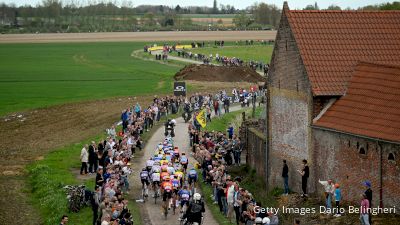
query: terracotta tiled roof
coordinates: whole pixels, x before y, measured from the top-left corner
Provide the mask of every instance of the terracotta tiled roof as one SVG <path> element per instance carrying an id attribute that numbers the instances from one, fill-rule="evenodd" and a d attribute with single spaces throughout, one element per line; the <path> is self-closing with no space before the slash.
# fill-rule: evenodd
<path id="1" fill-rule="evenodd" d="M 368 63 L 362 63 L 357 66 L 353 76 L 350 81 L 348 89 L 345 95 L 343 96 L 331 106 L 319 120 L 314 123 L 315 126 L 323 127 L 345 132 L 391 141 L 400 142 L 400 67 L 380 65 Z"/>
<path id="2" fill-rule="evenodd" d="M 346 90 L 347 83 L 358 61 L 364 61 L 373 62 L 381 64 L 400 65 L 400 11 L 324 11 L 290 10 L 283 8 L 286 14 L 298 46 L 312 86 L 313 95 L 343 95 Z"/>

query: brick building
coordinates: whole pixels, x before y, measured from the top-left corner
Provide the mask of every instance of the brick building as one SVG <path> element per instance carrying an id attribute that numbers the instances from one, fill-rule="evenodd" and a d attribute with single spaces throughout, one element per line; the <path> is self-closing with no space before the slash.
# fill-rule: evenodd
<path id="1" fill-rule="evenodd" d="M 301 178 L 296 170 L 301 168 L 301 160 L 306 159 L 310 162 L 311 173 L 308 186 L 311 193 L 316 191 L 318 178 L 325 179 L 333 175 L 334 166 L 329 168 L 321 167 L 326 162 L 335 162 L 337 154 L 324 154 L 324 151 L 340 151 L 336 139 L 342 140 L 341 134 L 330 131 L 322 130 L 320 126 L 314 128 L 313 124 L 319 121 L 331 106 L 345 95 L 348 85 L 360 61 L 386 65 L 400 65 L 400 11 L 322 11 L 290 10 L 285 1 L 273 53 L 268 78 L 267 110 L 268 114 L 267 123 L 268 131 L 267 158 L 267 182 L 269 187 L 282 186 L 281 170 L 282 166 L 282 159 L 287 159 L 289 167 L 289 184 L 292 190 L 300 192 Z M 359 144 L 358 148 L 367 142 L 357 135 L 353 135 L 350 146 Z M 394 149 L 392 154 L 399 154 L 398 142 L 390 145 L 387 149 Z M 331 146 L 327 140 L 319 141 L 323 136 L 336 144 Z M 372 157 L 372 151 L 367 150 L 367 157 Z M 367 148 L 374 148 L 372 141 Z M 374 163 L 379 164 L 376 157 Z M 347 165 L 343 165 L 344 172 Z M 394 180 L 399 186 L 400 182 Z"/>
<path id="2" fill-rule="evenodd" d="M 362 182 L 369 179 L 375 192 L 374 205 L 395 206 L 400 207 L 400 125 L 400 67 L 389 66 L 366 63 L 359 63 L 350 81 L 345 95 L 335 102 L 313 125 L 314 159 L 315 165 L 315 176 L 325 179 L 330 178 L 342 184 L 344 192 L 344 199 L 358 201 Z M 319 186 L 321 193 L 323 188 Z"/>

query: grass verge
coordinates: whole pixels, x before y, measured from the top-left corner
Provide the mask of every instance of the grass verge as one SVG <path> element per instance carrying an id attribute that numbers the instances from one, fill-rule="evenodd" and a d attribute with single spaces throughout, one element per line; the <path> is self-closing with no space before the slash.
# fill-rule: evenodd
<path id="1" fill-rule="evenodd" d="M 62 215 L 68 214 L 70 223 L 76 225 L 87 225 L 92 219 L 93 213 L 90 207 L 83 208 L 79 213 L 68 213 L 66 194 L 62 187 L 68 184 L 73 185 L 84 183 L 89 189 L 93 190 L 94 184 L 94 177 L 87 180 L 86 181 L 78 180 L 71 170 L 78 170 L 80 166 L 80 161 L 79 157 L 82 146 L 92 140 L 98 141 L 106 136 L 103 134 L 90 139 L 61 148 L 49 154 L 42 160 L 28 166 L 29 178 L 28 178 L 31 188 L 31 199 L 33 204 L 38 208 L 42 218 L 44 219 L 43 223 L 47 225 L 53 224 L 57 224 Z M 140 210 L 135 201 L 129 200 L 129 206 L 134 218 L 134 224 L 141 224 Z"/>

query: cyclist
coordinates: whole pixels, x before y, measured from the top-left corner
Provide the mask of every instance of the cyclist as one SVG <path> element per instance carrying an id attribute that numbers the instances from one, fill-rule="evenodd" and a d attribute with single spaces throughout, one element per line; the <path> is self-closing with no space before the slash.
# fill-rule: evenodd
<path id="1" fill-rule="evenodd" d="M 155 169 L 152 174 L 151 177 L 153 188 L 153 189 L 155 192 L 157 188 L 160 187 L 160 182 L 161 178 L 160 171 L 159 169 Z M 154 195 L 153 197 L 155 197 Z"/>
<path id="2" fill-rule="evenodd" d="M 180 204 L 180 211 L 183 212 L 183 207 L 184 205 L 188 206 L 189 201 L 190 197 L 190 193 L 186 184 L 185 186 L 184 184 L 183 189 L 181 189 L 178 193 Z"/>
<path id="3" fill-rule="evenodd" d="M 180 161 L 180 163 L 183 167 L 184 171 L 186 172 L 188 164 L 188 159 L 184 152 L 181 154 Z"/>
<path id="4" fill-rule="evenodd" d="M 202 213 L 206 212 L 205 211 L 204 203 L 201 199 L 201 195 L 199 193 L 195 193 L 193 196 L 193 201 L 190 202 L 185 214 L 184 213 L 183 219 L 187 218 L 187 222 L 192 223 L 196 223 L 201 224 L 202 218 Z"/>
<path id="5" fill-rule="evenodd" d="M 160 164 L 163 165 L 166 163 L 168 163 L 168 161 L 165 155 L 162 157 L 162 160 L 160 160 Z"/>
<path id="6" fill-rule="evenodd" d="M 175 174 L 175 169 L 172 165 L 172 163 L 168 163 L 167 172 L 172 175 Z"/>
<path id="7" fill-rule="evenodd" d="M 141 181 L 142 185 L 142 189 L 145 189 L 145 183 L 148 187 L 149 185 L 149 171 L 148 173 L 147 168 L 143 168 L 140 174 Z M 146 187 L 146 191 L 145 195 L 147 198 L 148 194 L 148 190 Z"/>
<path id="8" fill-rule="evenodd" d="M 154 163 L 150 172 L 151 174 L 155 172 L 153 171 L 156 171 L 157 169 L 158 173 L 161 171 L 161 167 L 159 162 L 157 161 L 155 162 Z"/>
<path id="9" fill-rule="evenodd" d="M 191 188 L 195 188 L 194 187 L 197 181 L 197 171 L 193 168 L 192 167 L 188 173 L 188 182 Z"/>
<path id="10" fill-rule="evenodd" d="M 175 206 L 176 206 L 176 198 L 177 198 L 180 186 L 180 181 L 176 176 L 172 175 L 170 176 L 172 177 L 170 177 L 173 188 L 172 204 Z"/>
<path id="11" fill-rule="evenodd" d="M 174 157 L 175 159 L 179 159 L 180 155 L 180 152 L 178 147 L 174 147 Z"/>
<path id="12" fill-rule="evenodd" d="M 146 164 L 146 168 L 148 172 L 150 172 L 154 164 L 153 156 L 152 158 L 151 156 L 149 160 L 147 160 Z"/>
<path id="13" fill-rule="evenodd" d="M 168 173 L 166 168 L 162 168 L 161 177 L 161 178 L 164 182 L 166 179 L 167 178 L 171 177 L 170 176 L 170 174 Z"/>
<path id="14" fill-rule="evenodd" d="M 161 186 L 161 190 L 163 198 L 164 205 L 163 203 L 164 210 L 165 209 L 167 208 L 167 202 L 168 200 L 168 203 L 172 196 L 173 186 L 170 180 L 170 178 L 168 175 L 163 182 Z"/>
<path id="15" fill-rule="evenodd" d="M 181 185 L 182 186 L 184 180 L 183 177 L 184 174 L 181 170 L 181 168 L 178 168 L 175 173 L 174 175 L 177 177 L 178 180 L 179 178 Z"/>

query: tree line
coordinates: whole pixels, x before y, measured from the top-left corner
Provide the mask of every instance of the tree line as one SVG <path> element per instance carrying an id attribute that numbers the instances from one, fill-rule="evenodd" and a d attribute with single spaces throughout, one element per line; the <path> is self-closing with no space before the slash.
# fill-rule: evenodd
<path id="1" fill-rule="evenodd" d="M 262 3 L 256 3 L 242 10 L 235 9 L 232 5 L 218 5 L 216 0 L 214 0 L 212 7 L 189 6 L 183 7 L 178 5 L 173 7 L 161 5 L 142 5 L 134 7 L 132 1 L 124 1 L 118 5 L 110 0 L 90 1 L 84 4 L 78 0 L 69 0 L 64 2 L 61 0 L 43 0 L 43 2 L 35 6 L 27 5 L 18 7 L 13 4 L 0 3 L 0 33 L 72 32 L 100 32 L 123 31 L 145 31 L 168 30 L 206 30 L 259 29 L 272 29 L 278 26 L 281 14 L 281 9 L 277 5 Z M 216 20 L 210 24 L 194 23 L 192 17 L 193 14 L 203 14 L 203 18 L 209 18 L 218 17 L 218 14 L 232 14 L 227 17 L 233 20 L 231 25 L 226 25 L 221 18 Z M 400 2 L 394 2 L 377 5 L 372 5 L 361 8 L 358 10 L 379 10 L 400 9 Z M 316 3 L 303 8 L 309 10 L 319 10 L 318 4 Z M 339 6 L 332 5 L 327 8 L 329 10 L 341 10 Z"/>

